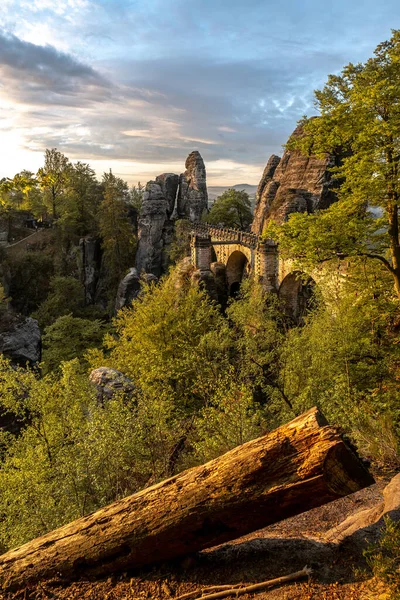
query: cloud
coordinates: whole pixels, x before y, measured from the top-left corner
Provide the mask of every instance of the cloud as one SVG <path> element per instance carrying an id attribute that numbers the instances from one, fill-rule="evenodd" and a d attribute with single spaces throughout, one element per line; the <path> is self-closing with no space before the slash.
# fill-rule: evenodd
<path id="1" fill-rule="evenodd" d="M 300 4 L 295 0 L 290 0 L 284 5 L 263 0 L 129 0 L 2 0 L 2 24 L 12 34 L 0 30 L 0 127 L 10 144 L 19 145 L 22 157 L 41 155 L 46 147 L 57 147 L 71 158 L 90 161 L 100 169 L 109 165 L 132 180 L 151 178 L 165 170 L 182 170 L 186 154 L 197 148 L 206 160 L 210 181 L 217 183 L 229 177 L 255 184 L 270 154 L 278 153 L 302 115 L 313 113 L 313 90 L 321 87 L 330 72 L 337 72 L 349 61 L 365 60 L 379 41 L 389 37 L 397 0 L 389 0 L 378 8 L 373 0 L 354 0 L 351 6 L 344 0 L 339 0 L 326 11 L 317 10 L 315 0 Z M 21 159 L 13 171 L 27 166 Z M 0 169 L 6 162 L 0 159 Z"/>
<path id="2" fill-rule="evenodd" d="M 110 85 L 104 77 L 91 67 L 77 60 L 69 54 L 60 51 L 49 45 L 41 46 L 20 39 L 13 34 L 0 31 L 0 69 L 3 93 L 21 102 L 29 103 L 74 105 L 77 99 L 81 102 L 96 99 L 96 101 L 108 95 Z"/>

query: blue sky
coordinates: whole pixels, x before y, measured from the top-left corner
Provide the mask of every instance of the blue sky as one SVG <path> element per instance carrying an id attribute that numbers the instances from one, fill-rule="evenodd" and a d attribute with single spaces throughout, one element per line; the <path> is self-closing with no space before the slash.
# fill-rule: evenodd
<path id="1" fill-rule="evenodd" d="M 72 159 L 88 161 L 99 173 L 110 168 L 131 183 L 148 180 L 165 171 L 182 172 L 187 153 L 197 148 L 205 159 L 209 184 L 257 183 L 268 157 L 273 153 L 282 154 L 282 146 L 303 114 L 313 114 L 313 90 L 322 86 L 329 73 L 338 72 L 346 63 L 368 60 L 378 43 L 390 37 L 392 28 L 400 28 L 400 5 L 398 0 L 336 0 L 335 4 L 308 0 L 124 0 L 1 0 L 0 57 L 0 176 L 12 176 L 25 167 L 34 171 L 42 164 L 45 148 L 56 147 Z"/>

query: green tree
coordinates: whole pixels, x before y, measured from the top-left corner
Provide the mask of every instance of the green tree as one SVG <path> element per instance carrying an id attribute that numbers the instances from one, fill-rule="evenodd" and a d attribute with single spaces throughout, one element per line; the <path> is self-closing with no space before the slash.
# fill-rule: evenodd
<path id="1" fill-rule="evenodd" d="M 94 389 L 77 361 L 63 364 L 60 374 L 52 374 L 39 378 L 32 372 L 14 368 L 0 356 L 0 409 L 6 409 L 25 423 L 19 436 L 8 436 L 0 467 L 0 546 L 14 547 L 128 494 L 143 486 L 152 472 L 149 458 L 141 459 L 145 449 L 137 423 L 137 414 L 147 410 L 142 404 L 138 408 L 136 398 L 131 402 L 117 397 L 103 405 L 97 403 Z M 150 442 L 156 449 L 157 435 L 154 431 Z"/>
<path id="2" fill-rule="evenodd" d="M 38 309 L 32 316 L 38 320 L 41 327 L 46 327 L 53 323 L 59 317 L 71 313 L 75 316 L 80 316 L 78 313 L 84 308 L 84 290 L 80 281 L 72 277 L 67 277 L 57 276 L 50 279 L 50 290 L 48 296 Z"/>
<path id="3" fill-rule="evenodd" d="M 44 167 L 39 169 L 37 176 L 44 193 L 45 202 L 50 210 L 54 220 L 60 216 L 60 208 L 61 200 L 65 192 L 65 187 L 67 182 L 70 166 L 69 159 L 55 148 L 50 150 L 46 148 L 45 155 Z"/>
<path id="4" fill-rule="evenodd" d="M 398 386 L 397 375 L 399 356 L 397 334 L 393 332 L 393 324 L 397 318 L 398 302 L 391 292 L 391 277 L 380 264 L 365 260 L 350 265 L 346 274 L 334 286 L 331 279 L 329 286 L 329 296 L 311 313 L 306 317 L 303 327 L 293 328 L 288 332 L 279 351 L 279 366 L 282 386 L 298 414 L 315 405 L 319 405 L 329 421 L 343 427 L 364 454 L 378 461 L 393 465 L 398 462 L 395 429 L 400 436 L 400 413 L 398 403 Z"/>
<path id="5" fill-rule="evenodd" d="M 239 298 L 235 301 L 231 302 L 226 311 L 230 323 L 231 351 L 231 363 L 235 368 L 236 378 L 252 392 L 255 403 L 269 406 L 270 415 L 279 414 L 281 419 L 286 414 L 286 421 L 293 417 L 292 402 L 285 393 L 280 381 L 280 350 L 284 340 L 285 328 L 285 321 L 279 309 L 279 304 L 274 296 L 265 292 L 259 283 L 252 281 L 242 282 Z"/>
<path id="6" fill-rule="evenodd" d="M 42 339 L 43 345 L 43 362 L 44 372 L 55 371 L 62 363 L 78 357 L 83 365 L 85 364 L 83 356 L 87 349 L 100 346 L 105 332 L 104 324 L 97 320 L 91 320 L 74 317 L 70 314 L 59 317 L 52 325 L 45 328 Z"/>
<path id="7" fill-rule="evenodd" d="M 232 188 L 225 191 L 221 196 L 217 197 L 209 212 L 205 217 L 206 222 L 219 226 L 237 228 L 244 230 L 248 229 L 252 221 L 253 217 L 251 209 L 251 202 L 248 195 L 244 190 L 240 191 Z"/>
<path id="8" fill-rule="evenodd" d="M 130 203 L 135 207 L 138 212 L 138 214 L 140 214 L 142 205 L 145 188 L 139 181 L 136 187 L 135 184 L 129 191 Z"/>
<path id="9" fill-rule="evenodd" d="M 337 152 L 344 157 L 341 165 L 333 171 L 341 181 L 338 204 L 316 215 L 292 215 L 287 223 L 280 228 L 273 227 L 269 232 L 278 237 L 282 251 L 314 264 L 334 257 L 363 256 L 380 261 L 392 276 L 396 293 L 400 299 L 400 255 L 398 214 L 400 198 L 400 31 L 393 31 L 391 39 L 377 46 L 373 57 L 363 64 L 348 64 L 339 75 L 330 75 L 324 88 L 316 93 L 316 104 L 321 116 L 303 122 L 304 136 L 289 143 L 289 147 L 296 147 L 303 151 L 323 155 L 328 152 Z M 381 213 L 381 218 L 373 218 L 370 208 L 377 207 Z"/>
<path id="10" fill-rule="evenodd" d="M 67 172 L 65 180 L 65 196 L 60 211 L 61 216 L 60 225 L 68 237 L 81 237 L 90 233 L 96 233 L 97 225 L 97 213 L 101 199 L 100 187 L 96 179 L 94 170 L 87 164 L 78 161 L 76 164 L 71 165 Z"/>
<path id="11" fill-rule="evenodd" d="M 126 182 L 119 178 L 114 176 L 111 171 L 103 174 L 103 199 L 99 211 L 99 227 L 102 240 L 102 246 L 108 274 L 110 293 L 113 297 L 117 285 L 126 272 L 134 263 L 136 240 L 133 234 L 132 227 L 127 212 L 128 188 Z"/>
<path id="12" fill-rule="evenodd" d="M 105 345 L 110 353 L 96 358 L 94 366 L 108 365 L 121 371 L 133 380 L 145 394 L 154 397 L 168 397 L 181 411 L 192 414 L 195 409 L 205 404 L 208 393 L 208 388 L 212 388 L 225 360 L 225 345 L 227 325 L 217 306 L 211 304 L 205 292 L 187 282 L 179 286 L 174 273 L 157 285 L 143 285 L 143 294 L 136 299 L 133 307 L 121 310 L 115 320 L 116 335 L 109 335 L 106 339 Z"/>

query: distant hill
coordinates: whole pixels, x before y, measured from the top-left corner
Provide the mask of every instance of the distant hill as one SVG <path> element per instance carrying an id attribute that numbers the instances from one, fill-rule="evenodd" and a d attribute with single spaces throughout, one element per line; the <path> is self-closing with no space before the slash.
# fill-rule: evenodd
<path id="1" fill-rule="evenodd" d="M 257 188 L 257 185 L 252 185 L 246 183 L 240 184 L 222 186 L 207 186 L 208 191 L 209 205 L 211 206 L 217 197 L 221 195 L 225 191 L 232 188 L 236 190 L 242 191 L 242 190 L 247 192 L 252 202 L 252 208 L 254 208 L 255 196 Z"/>

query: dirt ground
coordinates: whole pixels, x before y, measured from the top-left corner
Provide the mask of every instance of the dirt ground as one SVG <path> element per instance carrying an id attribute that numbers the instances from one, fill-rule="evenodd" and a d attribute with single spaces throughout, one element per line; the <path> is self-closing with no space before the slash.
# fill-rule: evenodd
<path id="1" fill-rule="evenodd" d="M 172 600 L 190 592 L 198 592 L 191 600 L 201 597 L 203 589 L 211 586 L 243 584 L 244 586 L 280 577 L 300 570 L 307 565 L 313 569 L 312 576 L 296 583 L 283 585 L 254 594 L 240 595 L 243 600 L 254 598 L 258 600 L 392 600 L 383 585 L 368 576 L 363 557 L 344 547 L 334 547 L 323 542 L 324 533 L 341 522 L 353 512 L 375 505 L 382 498 L 381 492 L 389 480 L 388 476 L 377 477 L 375 485 L 347 497 L 278 523 L 224 545 L 201 552 L 178 563 L 161 565 L 149 571 L 137 573 L 124 573 L 101 580 L 93 581 L 81 580 L 66 586 L 59 582 L 47 582 L 14 594 L 0 595 L 0 600 L 46 600 L 50 599 L 69 600 Z"/>

